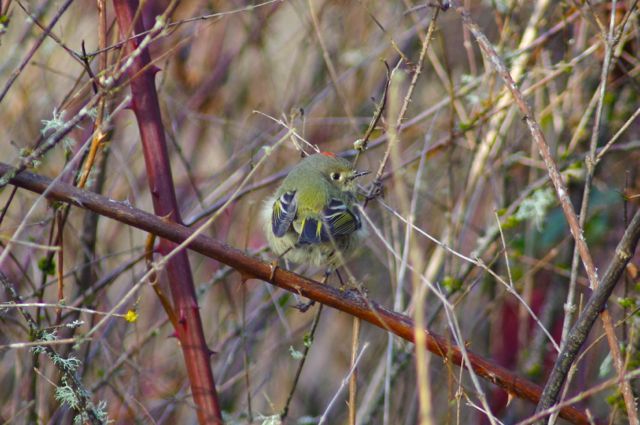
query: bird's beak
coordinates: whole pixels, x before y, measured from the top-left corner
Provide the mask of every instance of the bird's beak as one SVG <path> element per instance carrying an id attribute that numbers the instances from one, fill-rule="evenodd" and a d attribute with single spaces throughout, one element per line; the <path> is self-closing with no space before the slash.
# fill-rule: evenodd
<path id="1" fill-rule="evenodd" d="M 355 171 L 353 175 L 351 176 L 350 176 L 349 180 L 352 180 L 365 175 L 370 174 L 370 171 Z"/>

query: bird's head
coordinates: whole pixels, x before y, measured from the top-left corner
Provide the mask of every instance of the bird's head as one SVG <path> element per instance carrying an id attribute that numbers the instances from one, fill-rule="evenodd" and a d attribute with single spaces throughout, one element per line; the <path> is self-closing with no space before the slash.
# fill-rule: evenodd
<path id="1" fill-rule="evenodd" d="M 348 160 L 338 157 L 334 154 L 329 152 L 322 152 L 305 158 L 309 165 L 319 171 L 324 178 L 342 191 L 354 192 L 356 188 L 356 179 L 369 173 L 369 171 L 362 171 L 356 170 Z"/>

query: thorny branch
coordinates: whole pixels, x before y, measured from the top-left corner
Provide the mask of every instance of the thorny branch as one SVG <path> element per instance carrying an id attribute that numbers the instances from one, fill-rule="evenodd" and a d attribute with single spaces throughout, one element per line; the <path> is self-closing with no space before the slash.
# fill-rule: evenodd
<path id="1" fill-rule="evenodd" d="M 126 203 L 117 201 L 61 183 L 49 187 L 51 180 L 45 177 L 24 171 L 11 179 L 11 184 L 42 194 L 48 188 L 47 197 L 83 208 L 151 233 L 177 243 L 182 242 L 193 234 L 193 230 L 132 207 Z M 274 274 L 273 284 L 291 292 L 298 294 L 350 314 L 411 342 L 415 341 L 415 325 L 409 317 L 389 310 L 353 291 L 344 292 L 288 271 L 278 268 Z M 188 248 L 228 265 L 242 273 L 267 282 L 271 274 L 271 266 L 247 255 L 240 251 L 206 236 L 200 235 L 189 244 Z M 520 398 L 533 402 L 538 402 L 542 390 L 539 386 L 514 374 L 510 371 L 467 350 L 470 362 L 476 374 Z M 441 336 L 425 330 L 426 347 L 431 352 L 458 365 L 462 365 L 464 361 L 460 349 Z M 586 414 L 573 407 L 565 407 L 560 416 L 576 424 L 590 424 Z M 0 174 L 11 170 L 10 166 L 0 163 Z"/>

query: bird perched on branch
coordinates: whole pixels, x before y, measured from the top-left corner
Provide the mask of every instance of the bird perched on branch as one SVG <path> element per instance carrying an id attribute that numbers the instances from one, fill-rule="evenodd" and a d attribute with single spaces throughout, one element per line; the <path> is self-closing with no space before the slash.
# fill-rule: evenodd
<path id="1" fill-rule="evenodd" d="M 355 170 L 350 162 L 329 152 L 324 152 L 307 156 L 295 167 L 289 173 L 275 193 L 266 200 L 262 213 L 264 228 L 271 249 L 278 257 L 300 264 L 325 267 L 330 271 L 340 266 L 359 244 L 364 233 L 360 216 L 356 208 L 357 178 L 369 173 Z M 275 271 L 275 261 L 271 279 Z"/>

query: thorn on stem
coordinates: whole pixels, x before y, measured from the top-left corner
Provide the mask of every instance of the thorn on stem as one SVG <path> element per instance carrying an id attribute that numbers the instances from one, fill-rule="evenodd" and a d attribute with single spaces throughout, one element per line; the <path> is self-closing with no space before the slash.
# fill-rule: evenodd
<path id="1" fill-rule="evenodd" d="M 315 301 L 313 300 L 308 301 L 310 302 L 304 303 L 299 303 L 292 307 L 298 310 L 302 313 L 304 313 L 308 311 L 314 304 L 315 306 Z"/>
<path id="2" fill-rule="evenodd" d="M 274 280 L 276 270 L 278 267 L 278 259 L 275 260 L 270 263 L 270 269 L 269 282 L 273 282 Z"/>

